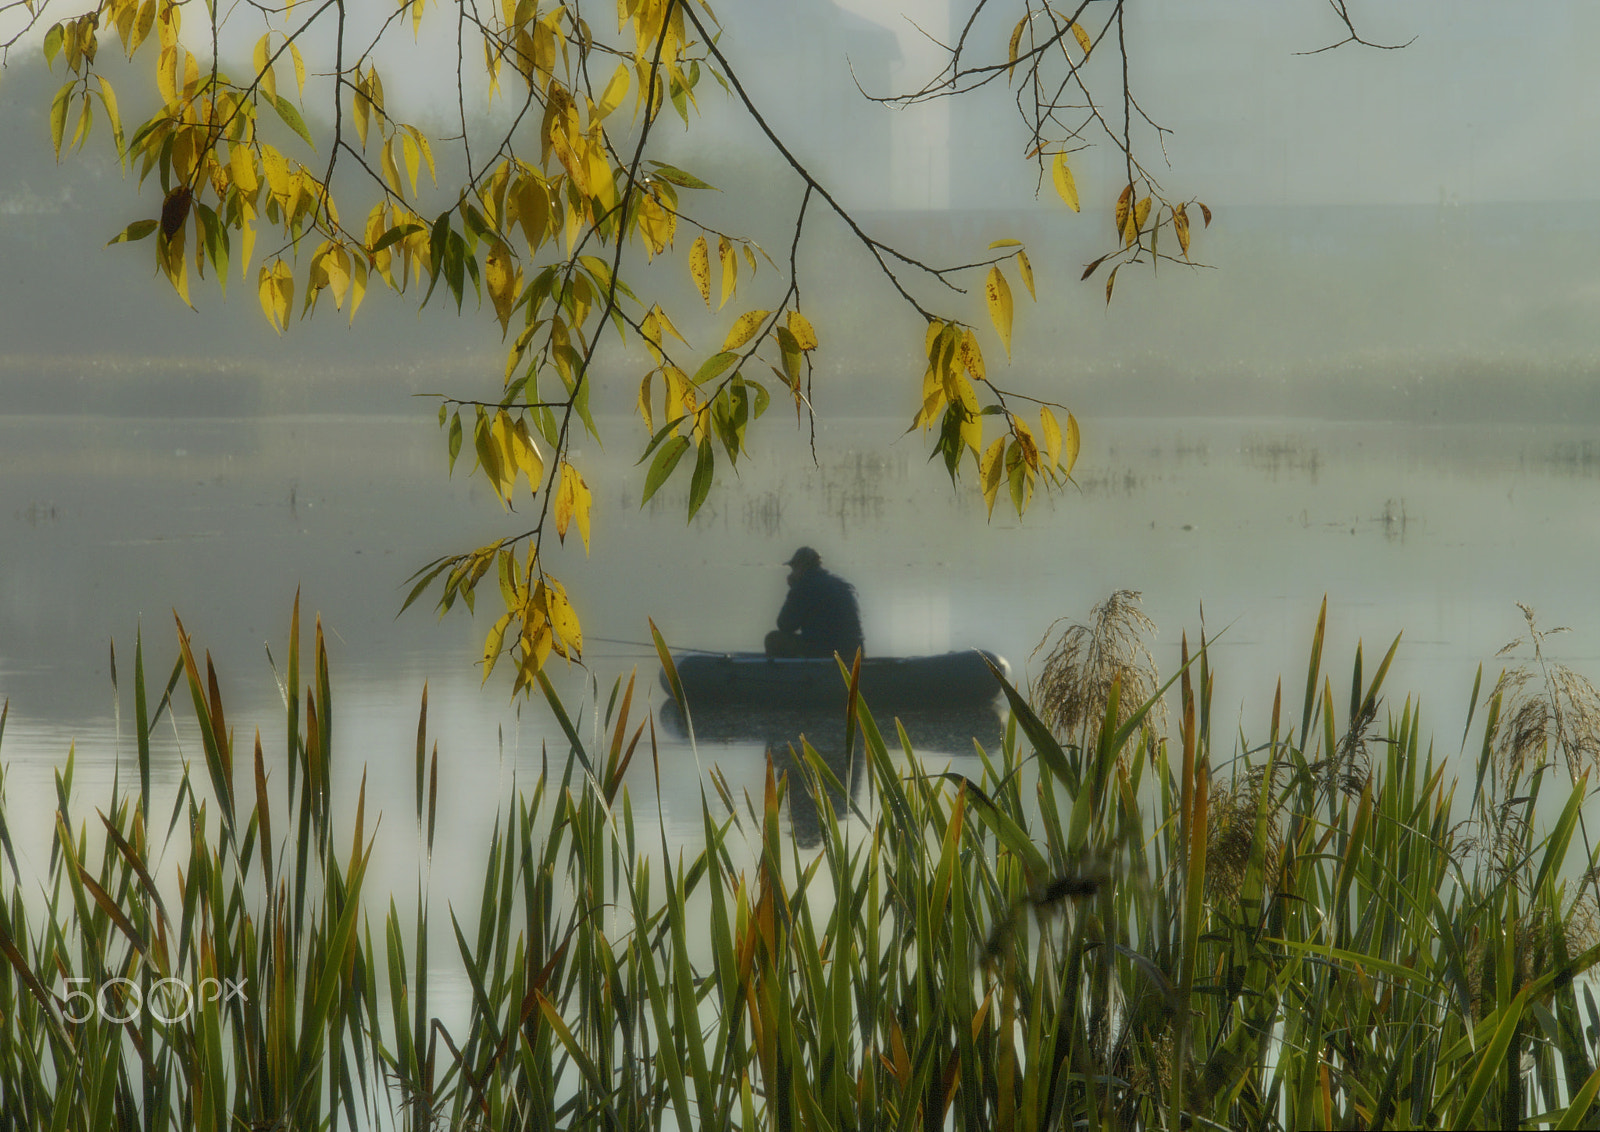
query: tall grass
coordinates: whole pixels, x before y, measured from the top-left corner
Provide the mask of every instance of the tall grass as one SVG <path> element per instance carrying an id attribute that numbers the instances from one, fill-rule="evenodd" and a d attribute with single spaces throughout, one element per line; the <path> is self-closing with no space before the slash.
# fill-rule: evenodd
<path id="1" fill-rule="evenodd" d="M 1598 1120 L 1597 1007 L 1583 976 L 1599 958 L 1591 842 L 1582 818 L 1593 751 L 1583 743 L 1585 691 L 1549 665 L 1531 616 L 1529 675 L 1496 683 L 1483 706 L 1467 793 L 1430 745 L 1411 701 L 1388 711 L 1381 691 L 1394 649 L 1366 676 L 1358 648 L 1344 711 L 1322 666 L 1323 607 L 1298 715 L 1285 717 L 1281 696 L 1256 737 L 1213 734 L 1209 656 L 1202 641 L 1162 691 L 1175 697 L 1175 734 L 1153 729 L 1154 695 L 1128 709 L 1114 673 L 1095 711 L 1057 736 L 1012 686 L 1005 740 L 960 771 L 923 765 L 902 729 L 852 705 L 845 778 L 798 740 L 799 773 L 767 773 L 759 798 L 737 797 L 714 769 L 703 786 L 703 849 L 673 855 L 661 825 L 637 821 L 625 782 L 666 771 L 632 680 L 611 689 L 600 740 L 585 741 L 548 684 L 542 689 L 570 750 L 502 810 L 491 834 L 475 928 L 437 910 L 420 880 L 413 912 L 365 885 L 371 844 L 363 787 L 354 799 L 333 796 L 332 686 L 319 625 L 304 671 L 295 610 L 284 673 L 289 789 L 269 788 L 260 739 L 236 748 L 214 672 L 178 627 L 178 659 L 160 696 L 137 645 L 132 686 L 140 782 L 87 819 L 71 808 L 73 759 L 56 775 L 59 810 L 46 877 L 20 876 L 0 805 L 0 841 L 12 868 L 0 925 L 0 1129 L 641 1129 L 959 1129 L 1591 1126 Z M 183 684 L 198 727 L 206 779 L 182 778 L 170 813 L 151 813 L 150 735 Z M 431 852 L 440 755 L 429 736 L 424 692 L 415 747 L 416 823 Z M 803 851 L 785 834 L 785 796 L 802 789 L 819 810 L 820 847 Z M 459 971 L 471 996 L 464 1025 L 443 1024 L 432 980 Z M 170 1022 L 177 988 L 244 983 Z M 454 945 L 429 953 L 431 927 Z M 89 1012 L 72 988 L 101 996 Z"/>

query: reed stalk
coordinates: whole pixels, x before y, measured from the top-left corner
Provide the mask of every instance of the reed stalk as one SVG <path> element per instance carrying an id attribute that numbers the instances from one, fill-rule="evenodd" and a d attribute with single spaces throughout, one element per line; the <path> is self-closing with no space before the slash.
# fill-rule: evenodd
<path id="1" fill-rule="evenodd" d="M 371 892 L 366 875 L 373 844 L 365 794 L 334 796 L 333 685 L 319 623 L 305 657 L 295 608 L 285 666 L 287 790 L 268 781 L 261 737 L 238 741 L 211 660 L 177 627 L 177 659 L 164 691 L 148 683 L 142 638 L 136 643 L 133 683 L 137 791 L 117 785 L 91 820 L 72 806 L 73 755 L 56 772 L 58 812 L 45 876 L 18 871 L 0 785 L 0 845 L 11 868 L 0 916 L 0 1129 L 323 1129 L 901 1129 L 1587 1127 L 1599 1120 L 1598 1010 L 1587 974 L 1600 957 L 1593 858 L 1583 823 L 1594 744 L 1573 680 L 1500 682 L 1486 700 L 1475 762 L 1437 757 L 1413 701 L 1389 709 L 1382 690 L 1395 649 L 1367 676 L 1357 649 L 1348 711 L 1338 713 L 1323 658 L 1324 603 L 1296 727 L 1280 695 L 1254 739 L 1213 733 L 1209 655 L 1204 639 L 1162 688 L 1100 677 L 1051 727 L 1015 686 L 1004 687 L 1010 717 L 1000 746 L 952 766 L 926 764 L 902 729 L 853 702 L 843 765 L 796 737 L 790 771 L 769 764 L 759 797 L 737 797 L 713 768 L 702 796 L 703 845 L 678 851 L 635 815 L 629 786 L 663 769 L 652 720 L 631 680 L 612 688 L 597 741 L 586 741 L 548 683 L 541 688 L 568 748 L 501 810 L 490 834 L 475 926 L 437 905 L 420 874 L 415 895 Z M 169 810 L 151 792 L 151 735 L 182 699 L 199 734 L 202 774 L 185 772 Z M 431 854 L 441 754 L 422 696 L 415 749 L 416 821 Z M 441 1023 L 436 986 L 443 971 L 460 973 L 471 999 L 463 1025 Z M 788 835 L 784 808 L 814 805 L 821 840 L 806 850 Z M 1517 696 L 1548 696 L 1542 732 Z M 1179 697 L 1172 736 L 1160 711 L 1166 693 Z M 178 1017 L 183 992 L 218 987 Z M 1459 796 L 1455 766 L 1476 771 Z"/>

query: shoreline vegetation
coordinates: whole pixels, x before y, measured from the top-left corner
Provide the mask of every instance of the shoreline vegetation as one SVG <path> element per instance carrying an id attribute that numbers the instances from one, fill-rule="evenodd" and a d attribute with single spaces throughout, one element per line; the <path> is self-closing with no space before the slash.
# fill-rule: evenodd
<path id="1" fill-rule="evenodd" d="M 72 757 L 56 773 L 58 816 L 47 877 L 22 877 L 0 806 L 5 895 L 0 920 L 0 1129 L 616 1128 L 877 1129 L 1592 1127 L 1600 1113 L 1600 1014 L 1587 975 L 1600 957 L 1600 881 L 1584 804 L 1600 750 L 1600 694 L 1550 657 L 1531 610 L 1520 660 L 1486 684 L 1480 668 L 1458 754 L 1437 754 L 1416 706 L 1383 690 L 1399 639 L 1376 664 L 1323 665 L 1324 601 L 1304 676 L 1286 674 L 1270 717 L 1236 733 L 1212 710 L 1210 657 L 1204 639 L 1157 685 L 1135 596 L 1121 593 L 1060 634 L 1032 703 L 1010 685 L 1002 740 L 957 769 L 922 761 L 899 725 L 855 703 L 845 719 L 845 773 L 802 741 L 769 761 L 762 797 L 736 797 L 714 768 L 702 781 L 703 848 L 672 855 L 663 828 L 636 819 L 625 778 L 665 773 L 632 680 L 611 688 L 598 741 L 586 742 L 543 675 L 540 687 L 571 748 L 496 815 L 475 925 L 419 880 L 415 901 L 366 886 L 376 816 L 332 788 L 334 690 L 319 623 L 303 652 L 297 601 L 285 656 L 287 783 L 268 780 L 262 746 L 231 731 L 211 660 L 179 630 L 173 668 L 150 667 L 139 640 L 128 687 L 139 761 L 92 813 L 71 805 Z M 170 813 L 151 809 L 150 736 L 166 713 L 194 712 L 205 766 L 184 774 Z M 414 821 L 431 857 L 440 759 L 423 695 L 417 726 Z M 471 996 L 464 1026 L 438 1019 L 440 971 L 458 971 Z M 789 839 L 783 808 L 805 793 L 817 812 L 814 849 Z"/>

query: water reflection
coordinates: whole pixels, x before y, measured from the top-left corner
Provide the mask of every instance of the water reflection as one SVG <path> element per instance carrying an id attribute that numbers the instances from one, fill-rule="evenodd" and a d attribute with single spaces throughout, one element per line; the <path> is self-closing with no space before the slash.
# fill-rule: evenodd
<path id="1" fill-rule="evenodd" d="M 810 744 L 833 777 L 821 782 L 836 815 L 857 803 L 859 784 L 865 772 L 865 747 L 858 728 L 853 745 L 846 747 L 846 718 L 838 711 L 721 707 L 698 709 L 692 716 L 695 743 L 703 750 L 708 744 L 726 748 L 718 757 L 725 763 L 731 758 L 772 759 L 776 774 L 790 773 L 789 810 L 792 836 L 801 849 L 818 846 L 824 817 L 804 782 L 809 777 L 800 756 L 803 744 Z M 899 722 L 919 758 L 937 763 L 948 757 L 973 756 L 975 742 L 988 753 L 998 749 L 1005 723 L 996 706 L 984 705 L 942 710 L 915 710 L 876 720 L 890 750 L 899 749 L 895 723 Z M 686 741 L 689 735 L 681 710 L 670 700 L 660 711 L 659 718 L 669 736 Z"/>

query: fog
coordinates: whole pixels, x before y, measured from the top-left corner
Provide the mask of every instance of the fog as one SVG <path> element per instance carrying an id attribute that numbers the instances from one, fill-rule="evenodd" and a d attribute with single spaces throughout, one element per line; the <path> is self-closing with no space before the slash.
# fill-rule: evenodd
<path id="1" fill-rule="evenodd" d="M 947 6 L 853 0 L 844 7 L 753 0 L 724 10 L 726 51 L 755 61 L 744 76 L 770 123 L 877 233 L 927 261 L 968 262 L 996 237 L 1024 239 L 1040 280 L 1038 305 L 1019 298 L 1014 364 L 1004 383 L 1065 401 L 1081 413 L 1300 414 L 1368 419 L 1564 419 L 1598 412 L 1594 208 L 1600 161 L 1590 145 L 1600 105 L 1580 52 L 1600 28 L 1593 5 L 1551 2 L 1509 27 L 1501 7 L 1485 3 L 1370 5 L 1354 14 L 1372 42 L 1409 44 L 1396 52 L 1349 46 L 1309 56 L 1344 32 L 1321 4 L 1141 4 L 1128 25 L 1142 107 L 1170 133 L 1164 190 L 1208 202 L 1216 221 L 1195 239 L 1195 270 L 1123 271 L 1108 309 L 1099 277 L 1080 283 L 1081 266 L 1106 250 L 1119 174 L 1106 146 L 1076 156 L 1084 213 L 1069 214 L 1020 158 L 1026 135 L 998 85 L 961 100 L 900 112 L 865 99 L 919 85 L 933 72 L 952 17 Z M 447 389 L 472 395 L 499 376 L 501 344 L 490 313 L 438 300 L 418 315 L 417 299 L 372 291 L 353 329 L 331 308 L 277 336 L 262 320 L 250 282 L 195 287 L 196 311 L 186 310 L 154 274 L 149 244 L 103 246 L 127 221 L 156 211 L 157 191 L 120 176 L 103 137 L 55 164 L 46 129 L 49 95 L 60 81 L 19 48 L 0 85 L 0 411 L 229 415 L 243 412 L 412 411 L 409 394 Z M 920 375 L 920 323 L 837 223 L 813 208 L 801 257 L 802 287 L 823 341 L 818 406 L 825 414 L 909 413 Z M 799 190 L 743 113 L 710 84 L 700 94 L 706 129 L 690 134 L 670 124 L 671 156 L 725 190 L 703 211 L 782 256 Z M 696 315 L 680 258 L 668 257 L 648 273 L 648 290 L 677 300 L 702 350 L 717 321 Z M 412 59 L 405 93 L 422 115 L 439 114 L 445 75 Z M 637 359 L 617 356 L 602 383 L 631 401 Z M 982 325 L 978 301 L 947 295 L 942 309 Z M 131 76 L 121 89 L 126 119 L 140 106 Z"/>

